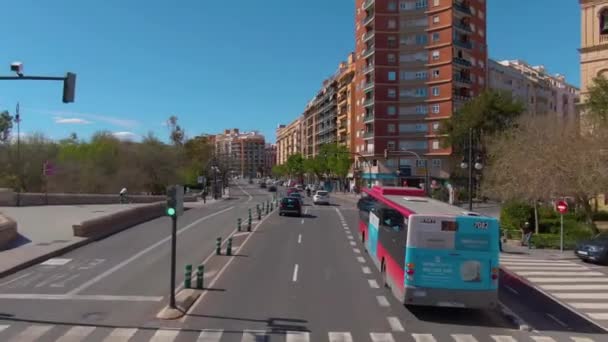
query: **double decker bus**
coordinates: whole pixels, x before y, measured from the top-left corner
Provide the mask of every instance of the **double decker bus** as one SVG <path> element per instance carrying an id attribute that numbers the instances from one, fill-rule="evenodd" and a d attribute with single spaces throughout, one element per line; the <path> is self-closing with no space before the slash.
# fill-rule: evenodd
<path id="1" fill-rule="evenodd" d="M 370 189 L 363 189 L 364 193 L 358 204 L 360 217 L 359 224 L 359 233 L 366 250 L 381 273 L 385 286 L 389 287 L 396 298 L 406 305 L 415 305 L 482 309 L 495 307 L 498 303 L 499 249 L 499 225 L 497 219 L 483 216 L 443 202 L 426 197 L 424 190 L 415 188 L 381 187 L 375 186 Z"/>

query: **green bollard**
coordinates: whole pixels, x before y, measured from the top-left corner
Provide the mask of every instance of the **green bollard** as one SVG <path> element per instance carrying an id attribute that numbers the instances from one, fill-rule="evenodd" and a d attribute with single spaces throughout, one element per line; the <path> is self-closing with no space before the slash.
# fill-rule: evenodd
<path id="1" fill-rule="evenodd" d="M 261 211 L 262 210 L 258 209 L 258 220 L 261 220 Z"/>
<path id="2" fill-rule="evenodd" d="M 250 207 L 248 210 L 248 216 L 251 217 L 252 217 L 252 210 Z"/>
<path id="3" fill-rule="evenodd" d="M 270 214 L 269 213 L 269 206 L 266 206 L 266 215 Z"/>
<path id="4" fill-rule="evenodd" d="M 260 211 L 260 207 L 259 204 L 256 204 L 256 212 L 259 212 Z"/>
<path id="5" fill-rule="evenodd" d="M 216 255 L 221 255 L 221 239 L 222 241 L 221 237 L 218 237 L 216 240 Z"/>
<path id="6" fill-rule="evenodd" d="M 226 253 L 227 256 L 231 256 L 232 254 L 232 239 L 231 237 L 229 238 L 228 239 Z"/>
<path id="7" fill-rule="evenodd" d="M 188 289 L 191 288 L 192 270 L 192 265 L 189 264 L 185 266 L 185 273 L 184 284 L 184 288 Z"/>
<path id="8" fill-rule="evenodd" d="M 273 211 L 274 209 L 274 204 L 272 201 L 270 205 L 270 210 Z"/>
<path id="9" fill-rule="evenodd" d="M 237 229 L 240 233 L 241 230 L 242 222 L 241 218 L 238 218 L 237 221 Z"/>
<path id="10" fill-rule="evenodd" d="M 196 278 L 196 285 L 197 289 L 203 289 L 204 270 L 204 265 L 200 265 L 197 267 Z"/>
<path id="11" fill-rule="evenodd" d="M 252 226 L 252 220 L 251 215 L 248 220 L 248 224 L 247 231 L 250 232 L 251 232 Z"/>

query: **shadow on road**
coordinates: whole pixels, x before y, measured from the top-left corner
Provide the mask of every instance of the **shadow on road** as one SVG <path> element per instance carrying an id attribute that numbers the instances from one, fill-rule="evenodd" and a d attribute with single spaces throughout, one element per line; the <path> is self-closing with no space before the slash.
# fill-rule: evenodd
<path id="1" fill-rule="evenodd" d="M 515 329 L 519 328 L 502 316 L 499 311 L 491 312 L 488 310 L 480 310 L 456 308 L 444 308 L 415 306 L 408 306 L 407 309 L 420 320 L 432 323 L 487 327 Z"/>
<path id="2" fill-rule="evenodd" d="M 32 242 L 32 240 L 31 240 L 25 236 L 19 233 L 18 232 L 18 236 L 9 244 L 4 248 L 0 248 L 0 251 L 13 249 Z"/>

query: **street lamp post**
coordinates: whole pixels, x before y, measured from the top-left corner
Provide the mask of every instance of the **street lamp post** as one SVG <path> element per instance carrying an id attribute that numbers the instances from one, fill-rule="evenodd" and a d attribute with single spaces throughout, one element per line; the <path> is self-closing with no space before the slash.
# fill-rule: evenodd
<path id="1" fill-rule="evenodd" d="M 428 161 L 424 159 L 425 167 L 425 190 L 428 196 L 430 197 L 430 176 L 428 168 Z M 413 151 L 402 149 L 404 150 L 394 151 L 390 151 L 392 153 L 408 153 L 414 155 L 417 159 L 418 160 L 423 160 L 419 154 Z M 389 152 L 388 148 L 384 150 L 385 154 L 385 159 L 388 159 L 389 153 Z"/>
<path id="2" fill-rule="evenodd" d="M 474 163 L 473 160 L 474 150 L 473 143 L 473 130 L 471 127 L 469 130 L 468 153 L 468 162 L 464 161 L 460 164 L 462 169 L 468 169 L 468 196 L 469 194 L 468 203 L 469 211 L 473 211 L 473 167 L 478 171 L 483 170 L 483 165 L 477 157 Z"/>

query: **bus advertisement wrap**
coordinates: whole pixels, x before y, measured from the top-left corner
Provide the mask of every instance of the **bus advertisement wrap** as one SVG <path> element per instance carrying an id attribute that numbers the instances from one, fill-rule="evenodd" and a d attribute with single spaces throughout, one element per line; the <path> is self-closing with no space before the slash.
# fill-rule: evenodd
<path id="1" fill-rule="evenodd" d="M 377 247 L 379 228 L 379 217 L 374 214 L 376 213 L 370 212 L 369 218 L 368 233 L 367 247 L 368 251 L 373 257 L 377 257 Z"/>

